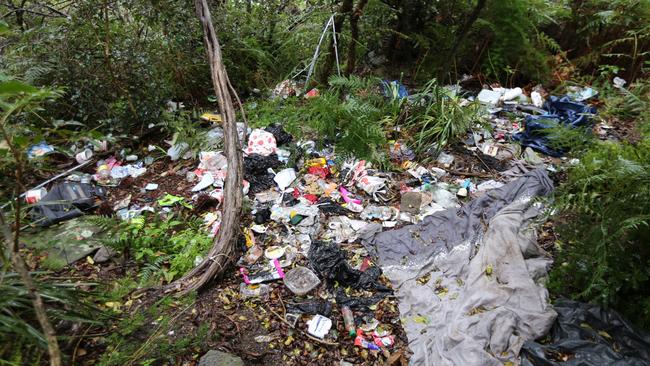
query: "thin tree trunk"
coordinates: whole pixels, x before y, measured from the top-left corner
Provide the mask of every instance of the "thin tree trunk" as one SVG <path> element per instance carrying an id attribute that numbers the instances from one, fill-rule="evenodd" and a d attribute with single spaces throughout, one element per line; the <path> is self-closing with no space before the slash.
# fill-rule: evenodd
<path id="1" fill-rule="evenodd" d="M 442 79 L 447 76 L 451 68 L 454 63 L 454 59 L 459 48 L 465 38 L 471 29 L 471 27 L 479 17 L 480 13 L 485 6 L 488 0 L 478 0 L 476 5 L 472 12 L 467 18 L 465 22 L 461 27 L 456 33 L 456 37 L 448 55 L 447 59 L 447 67 L 443 68 L 440 77 Z"/>
<path id="2" fill-rule="evenodd" d="M 359 0 L 355 8 L 350 17 L 351 37 L 350 43 L 348 49 L 348 53 L 346 69 L 345 74 L 348 76 L 353 73 L 356 65 L 356 45 L 358 41 L 359 35 L 359 31 L 358 22 L 363 12 L 364 8 L 368 2 L 368 0 Z"/>
<path id="3" fill-rule="evenodd" d="M 343 0 L 338 12 L 335 17 L 334 24 L 335 28 L 335 32 L 331 37 L 328 49 L 328 53 L 321 72 L 320 74 L 319 81 L 324 84 L 326 83 L 332 71 L 334 64 L 335 60 L 335 51 L 334 46 L 335 36 L 338 40 L 338 36 L 342 31 L 345 18 L 352 10 L 353 6 L 353 0 Z"/>
<path id="4" fill-rule="evenodd" d="M 212 247 L 205 260 L 182 278 L 167 286 L 167 290 L 177 290 L 181 294 L 202 288 L 213 279 L 220 276 L 234 258 L 243 198 L 241 185 L 242 169 L 242 155 L 237 133 L 235 112 L 227 74 L 223 63 L 220 45 L 213 25 L 210 11 L 206 0 L 195 0 L 196 12 L 202 26 L 204 35 L 204 41 L 210 66 L 212 81 L 222 114 L 224 131 L 224 146 L 228 167 L 228 173 L 225 180 L 221 227 Z"/>
<path id="5" fill-rule="evenodd" d="M 48 352 L 51 366 L 62 366 L 62 358 L 55 331 L 47 316 L 45 304 L 32 279 L 25 262 L 19 251 L 20 233 L 20 229 L 21 199 L 20 195 L 24 188 L 22 181 L 23 177 L 23 157 L 11 140 L 5 128 L 4 120 L 0 122 L 0 130 L 16 162 L 16 168 L 15 175 L 16 179 L 15 192 L 16 197 L 14 212 L 14 222 L 15 230 L 12 236 L 9 224 L 5 221 L 4 214 L 0 209 L 0 225 L 4 239 L 9 249 L 13 269 L 19 274 L 26 288 L 31 299 L 35 314 L 45 337 L 48 347 Z"/>

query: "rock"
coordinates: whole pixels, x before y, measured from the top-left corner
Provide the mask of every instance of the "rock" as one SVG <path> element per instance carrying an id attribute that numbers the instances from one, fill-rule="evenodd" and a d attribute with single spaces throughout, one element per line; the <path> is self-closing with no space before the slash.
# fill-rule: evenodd
<path id="1" fill-rule="evenodd" d="M 239 357 L 223 352 L 215 350 L 209 350 L 206 354 L 202 356 L 200 360 L 198 366 L 242 366 L 244 365 L 243 361 Z"/>
<path id="2" fill-rule="evenodd" d="M 524 160 L 530 164 L 535 166 L 543 164 L 543 160 L 540 158 L 538 154 L 529 147 L 527 147 L 524 151 Z"/>
<path id="3" fill-rule="evenodd" d="M 105 246 L 102 246 L 95 254 L 93 257 L 94 262 L 98 263 L 102 263 L 106 262 L 116 254 L 116 252 L 112 249 Z"/>
<path id="4" fill-rule="evenodd" d="M 420 213 L 421 207 L 431 203 L 432 199 L 431 195 L 427 193 L 423 192 L 407 192 L 402 195 L 400 207 L 400 211 L 405 212 L 416 214 Z"/>

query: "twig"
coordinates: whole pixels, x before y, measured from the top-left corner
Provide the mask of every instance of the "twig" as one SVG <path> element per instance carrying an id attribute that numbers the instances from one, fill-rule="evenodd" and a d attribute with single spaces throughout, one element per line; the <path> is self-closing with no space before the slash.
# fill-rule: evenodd
<path id="1" fill-rule="evenodd" d="M 71 364 L 75 364 L 76 357 L 79 346 L 84 337 L 86 336 L 88 332 L 92 327 L 92 325 L 90 325 L 79 338 L 79 339 L 77 342 L 73 351 Z"/>
<path id="2" fill-rule="evenodd" d="M 466 176 L 472 177 L 489 178 L 493 177 L 493 175 L 492 174 L 482 173 L 469 172 L 465 172 L 450 170 L 449 173 L 453 175 Z"/>
<path id="3" fill-rule="evenodd" d="M 281 294 L 281 291 L 278 287 L 278 298 L 282 306 L 283 312 L 283 317 L 286 316 L 286 308 L 283 301 Z"/>
<path id="4" fill-rule="evenodd" d="M 301 333 L 315 342 L 330 346 L 337 346 L 340 344 L 337 342 L 330 342 L 322 340 L 312 336 L 300 329 L 296 328 L 287 321 L 284 318 L 274 311 L 267 305 L 266 308 L 280 320 L 291 328 L 295 329 L 301 332 Z"/>
<path id="5" fill-rule="evenodd" d="M 476 152 L 475 150 L 473 153 L 485 167 L 488 171 L 495 171 L 487 165 Z"/>

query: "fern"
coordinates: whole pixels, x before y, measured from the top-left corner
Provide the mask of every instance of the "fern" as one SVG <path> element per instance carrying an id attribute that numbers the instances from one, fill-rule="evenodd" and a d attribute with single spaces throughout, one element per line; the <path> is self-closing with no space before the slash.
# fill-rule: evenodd
<path id="1" fill-rule="evenodd" d="M 557 266 L 552 274 L 552 288 L 557 292 L 574 296 L 582 299 L 616 307 L 644 326 L 650 324 L 650 313 L 639 305 L 649 303 L 650 295 L 650 252 L 647 246 L 647 239 L 650 235 L 650 148 L 650 135 L 644 134 L 638 144 L 599 142 L 590 147 L 581 159 L 580 163 L 569 171 L 568 181 L 559 189 L 555 205 L 563 215 L 558 231 L 564 243 L 557 259 L 562 265 Z M 648 117 L 640 117 L 644 125 L 650 124 Z"/>
<path id="2" fill-rule="evenodd" d="M 157 257 L 151 261 L 147 262 L 141 269 L 139 274 L 140 282 L 143 284 L 149 283 L 150 280 L 161 275 L 163 270 L 162 266 L 169 260 L 169 256 L 162 255 Z"/>

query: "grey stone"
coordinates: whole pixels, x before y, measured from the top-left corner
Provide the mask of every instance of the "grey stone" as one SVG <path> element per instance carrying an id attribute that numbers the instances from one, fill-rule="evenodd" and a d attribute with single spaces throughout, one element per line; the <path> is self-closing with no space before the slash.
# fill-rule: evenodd
<path id="1" fill-rule="evenodd" d="M 202 356 L 199 362 L 198 366 L 243 366 L 244 364 L 241 358 L 227 353 L 215 350 L 209 350 L 206 354 Z"/>
<path id="2" fill-rule="evenodd" d="M 94 262 L 98 263 L 102 263 L 106 262 L 116 254 L 116 252 L 112 249 L 108 247 L 104 246 L 102 246 L 95 254 L 93 257 Z"/>

